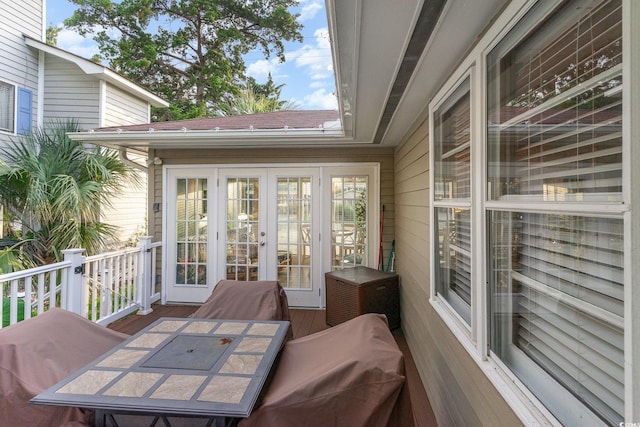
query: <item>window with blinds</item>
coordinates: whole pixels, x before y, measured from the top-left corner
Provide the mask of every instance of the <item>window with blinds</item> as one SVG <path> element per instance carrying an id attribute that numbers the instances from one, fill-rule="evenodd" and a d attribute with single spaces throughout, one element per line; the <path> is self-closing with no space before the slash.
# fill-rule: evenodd
<path id="1" fill-rule="evenodd" d="M 468 77 L 434 113 L 434 223 L 436 239 L 435 258 L 438 266 L 435 271 L 436 290 L 466 322 L 470 325 L 471 283 L 471 176 L 470 157 L 471 153 L 470 114 L 470 83 Z"/>
<path id="2" fill-rule="evenodd" d="M 489 137 L 490 141 L 489 198 L 496 200 L 563 201 L 617 201 L 621 200 L 622 170 L 622 28 L 621 1 L 606 1 L 599 4 L 592 2 L 567 2 L 535 31 L 514 47 L 504 42 L 489 56 Z"/>
<path id="3" fill-rule="evenodd" d="M 488 56 L 487 192 L 492 204 L 488 212 L 490 308 L 490 348 L 563 424 L 572 425 L 592 417 L 616 426 L 624 418 L 624 309 L 623 220 L 620 205 L 622 198 L 622 8 L 620 0 L 592 1 L 564 1 L 553 11 L 543 10 L 549 3 L 539 2 Z M 593 203 L 611 206 L 610 213 L 598 215 L 593 213 Z"/>
<path id="4" fill-rule="evenodd" d="M 15 90 L 14 86 L 4 82 L 0 82 L 0 131 L 4 131 L 13 132 L 14 128 L 14 111 L 15 103 L 14 99 L 15 95 Z"/>

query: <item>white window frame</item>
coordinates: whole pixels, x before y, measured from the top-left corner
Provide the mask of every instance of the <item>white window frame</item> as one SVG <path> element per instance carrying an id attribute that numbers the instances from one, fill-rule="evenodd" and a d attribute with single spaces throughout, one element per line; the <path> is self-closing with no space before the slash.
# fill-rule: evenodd
<path id="1" fill-rule="evenodd" d="M 16 125 L 17 117 L 16 119 L 17 103 L 17 90 L 18 86 L 10 82 L 4 80 L 0 80 L 0 84 L 1 84 L 7 87 L 11 87 L 13 91 L 13 102 L 11 114 L 11 128 L 9 129 L 0 127 L 0 132 L 9 134 L 14 135 L 16 132 Z"/>
<path id="2" fill-rule="evenodd" d="M 430 115 L 429 126 L 429 153 L 435 153 L 435 116 L 442 106 L 447 104 L 468 78 L 469 82 L 471 118 L 470 116 L 470 134 L 471 160 L 470 168 L 471 184 L 471 193 L 469 201 L 451 201 L 447 199 L 435 200 L 435 185 L 429 186 L 430 208 L 430 236 L 432 259 L 436 259 L 435 248 L 438 237 L 435 233 L 435 210 L 439 208 L 461 207 L 471 209 L 471 279 L 472 283 L 471 292 L 471 325 L 466 321 L 445 298 L 438 294 L 436 280 L 436 270 L 433 263 L 430 267 L 430 302 L 456 335 L 463 343 L 469 339 L 474 347 L 478 330 L 474 328 L 477 296 L 473 285 L 475 272 L 475 238 L 473 230 L 475 225 L 474 217 L 477 210 L 473 208 L 476 201 L 476 180 L 472 179 L 479 170 L 473 161 L 475 148 L 474 140 L 477 133 L 477 119 L 473 113 L 475 105 L 474 96 L 476 86 L 474 65 L 470 64 L 467 68 L 462 69 L 452 77 L 451 82 L 445 86 L 441 92 L 429 106 Z M 435 169 L 436 158 L 430 156 L 429 179 L 432 184 L 436 182 Z"/>
<path id="3" fill-rule="evenodd" d="M 434 265 L 430 264 L 430 303 L 453 334 L 525 425 L 559 425 L 558 421 L 497 357 L 493 357 L 488 348 L 488 323 L 486 255 L 485 243 L 487 239 L 486 210 L 498 205 L 492 201 L 487 201 L 486 176 L 486 138 L 485 125 L 487 118 L 486 58 L 491 51 L 538 1 L 536 0 L 515 0 L 508 4 L 492 25 L 465 58 L 429 104 L 430 131 L 429 150 L 434 153 L 434 113 L 466 78 L 470 77 L 471 95 L 471 153 L 472 183 L 471 218 L 472 282 L 471 325 L 467 325 L 449 304 L 436 294 Z M 640 21 L 640 4 L 634 0 L 622 0 L 623 8 L 623 96 L 625 100 L 623 107 L 623 203 L 618 207 L 598 207 L 592 212 L 604 215 L 615 213 L 622 216 L 626 233 L 624 262 L 625 268 L 625 360 L 629 361 L 625 370 L 625 420 L 636 423 L 640 416 L 640 364 L 630 363 L 640 357 L 640 334 L 637 326 L 640 303 L 640 290 L 628 285 L 640 274 L 640 263 L 633 263 L 633 241 L 640 239 L 640 215 L 630 210 L 632 195 L 631 182 L 640 182 L 640 150 L 631 151 L 631 139 L 640 137 L 640 123 L 632 123 L 632 108 L 637 116 L 640 103 L 640 83 L 632 84 L 632 71 L 640 72 L 640 53 L 634 52 L 640 44 L 640 28 L 632 23 Z M 429 189 L 430 220 L 433 225 L 435 208 L 439 205 L 434 199 L 434 188 Z M 434 227 L 430 227 L 430 253 L 433 260 L 435 247 Z M 433 157 L 430 161 L 429 180 L 434 183 Z M 560 4 L 561 0 L 549 1 L 549 11 Z M 633 191 L 638 192 L 637 184 Z"/>

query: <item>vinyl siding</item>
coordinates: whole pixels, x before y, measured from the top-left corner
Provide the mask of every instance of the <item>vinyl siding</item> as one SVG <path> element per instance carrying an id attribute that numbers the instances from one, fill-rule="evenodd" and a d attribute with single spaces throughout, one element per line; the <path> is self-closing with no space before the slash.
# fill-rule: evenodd
<path id="1" fill-rule="evenodd" d="M 28 48 L 24 42 L 23 34 L 40 39 L 42 34 L 43 8 L 42 4 L 43 0 L 25 0 L 20 2 L 6 1 L 0 1 L 0 80 L 31 90 L 33 95 L 32 112 L 33 126 L 35 126 L 37 118 L 35 113 L 37 108 L 38 53 Z M 0 145 L 8 142 L 12 135 L 5 132 L 0 132 Z"/>
<path id="2" fill-rule="evenodd" d="M 125 189 L 120 196 L 114 200 L 111 207 L 103 207 L 101 213 L 103 222 L 119 227 L 117 234 L 120 239 L 116 242 L 111 242 L 112 248 L 117 249 L 128 243 L 132 243 L 137 244 L 136 237 L 147 234 L 147 180 L 146 175 L 140 171 L 135 171 L 140 181 L 140 186 L 130 186 Z M 145 160 L 142 156 L 137 156 L 129 154 L 129 158 L 140 164 L 144 164 Z"/>
<path id="3" fill-rule="evenodd" d="M 118 88 L 107 84 L 106 93 L 104 120 L 103 126 L 108 126 L 129 125 L 145 123 L 149 122 L 148 108 L 148 103 Z"/>
<path id="4" fill-rule="evenodd" d="M 423 121 L 404 143 L 395 148 L 395 209 L 396 267 L 400 280 L 402 317 L 402 327 L 437 419 L 439 426 L 485 425 L 498 426 L 512 426 L 521 425 L 520 421 L 451 332 L 429 303 L 430 292 L 429 275 L 430 257 L 429 224 L 429 180 L 428 121 Z"/>
<path id="5" fill-rule="evenodd" d="M 50 124 L 58 121 L 77 120 L 81 129 L 88 129 L 100 127 L 100 80 L 93 76 L 87 75 L 74 64 L 47 54 L 46 59 L 45 84 L 45 123 Z M 146 174 L 138 173 L 141 184 L 140 187 L 127 187 L 118 198 L 112 201 L 113 207 L 103 207 L 101 213 L 102 221 L 117 227 L 119 241 L 109 242 L 110 248 L 118 248 L 138 234 L 146 234 L 147 205 Z M 111 103 L 106 103 L 105 116 L 112 119 L 107 125 L 126 125 L 147 122 L 146 103 L 135 98 L 116 88 L 106 88 L 107 98 L 111 98 Z M 120 104 L 126 107 L 122 112 L 117 111 Z M 144 164 L 145 158 L 139 158 L 137 163 Z"/>
<path id="6" fill-rule="evenodd" d="M 81 129 L 99 127 L 100 81 L 94 77 L 88 76 L 74 64 L 50 55 L 46 55 L 45 64 L 46 69 L 45 78 L 44 113 L 46 123 L 73 119 L 78 121 Z"/>

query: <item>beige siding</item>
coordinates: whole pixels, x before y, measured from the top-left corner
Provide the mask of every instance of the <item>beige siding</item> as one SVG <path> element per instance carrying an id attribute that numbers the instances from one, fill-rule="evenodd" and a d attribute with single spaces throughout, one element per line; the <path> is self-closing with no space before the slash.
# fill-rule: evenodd
<path id="1" fill-rule="evenodd" d="M 317 149 L 252 149 L 249 156 L 247 150 L 220 149 L 198 150 L 159 150 L 149 154 L 152 159 L 155 155 L 162 158 L 164 165 L 189 164 L 243 164 L 300 163 L 376 162 L 380 162 L 381 203 L 385 205 L 385 225 L 383 243 L 386 254 L 394 237 L 394 219 L 395 215 L 394 202 L 393 179 L 394 168 L 393 159 L 393 148 L 356 148 L 334 149 L 321 148 Z M 159 203 L 162 207 L 162 166 L 155 166 L 151 165 L 149 175 L 153 180 L 149 188 L 149 201 L 150 205 L 149 230 L 156 240 L 162 240 L 162 212 L 152 213 L 151 206 L 155 203 Z"/>
<path id="2" fill-rule="evenodd" d="M 147 174 L 140 171 L 136 171 L 139 181 L 140 186 L 129 186 L 113 201 L 111 207 L 103 207 L 101 213 L 103 222 L 116 226 L 118 229 L 118 241 L 110 243 L 114 250 L 125 245 L 133 245 L 137 244 L 137 237 L 147 234 Z M 142 156 L 131 155 L 127 156 L 132 160 L 140 164 L 144 164 L 145 160 Z"/>
<path id="3" fill-rule="evenodd" d="M 99 123 L 100 84 L 98 79 L 87 75 L 74 64 L 47 54 L 45 61 L 46 66 L 45 79 L 44 113 L 45 117 L 45 124 L 55 121 L 74 119 L 78 121 L 81 129 L 88 129 L 97 127 Z"/>
<path id="4" fill-rule="evenodd" d="M 402 317 L 403 329 L 433 408 L 440 426 L 468 426 L 475 425 L 512 426 L 521 425 L 520 421 L 430 305 L 429 270 L 430 259 L 429 252 L 429 173 L 428 124 L 425 120 L 395 151 L 395 181 L 396 269 L 400 278 Z"/>
<path id="5" fill-rule="evenodd" d="M 106 93 L 104 117 L 104 121 L 103 126 L 120 126 L 147 123 L 149 122 L 148 111 L 148 104 L 144 101 L 118 88 L 108 84 L 106 89 Z"/>
<path id="6" fill-rule="evenodd" d="M 24 41 L 23 34 L 37 39 L 41 38 L 42 32 L 43 10 L 43 0 L 6 1 L 0 0 L 0 80 L 15 85 L 31 90 L 33 95 L 32 108 L 33 125 L 37 124 L 37 103 L 38 89 L 37 85 L 38 75 L 38 53 L 28 48 Z M 10 141 L 11 135 L 0 131 L 0 145 Z"/>

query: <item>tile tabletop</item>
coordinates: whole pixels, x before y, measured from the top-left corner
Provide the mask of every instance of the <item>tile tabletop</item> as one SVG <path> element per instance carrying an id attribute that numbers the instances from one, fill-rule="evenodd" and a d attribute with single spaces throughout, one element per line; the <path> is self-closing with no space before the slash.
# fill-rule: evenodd
<path id="1" fill-rule="evenodd" d="M 75 373 L 32 399 L 31 403 L 92 408 L 98 409 L 141 413 L 244 417 L 249 415 L 264 384 L 289 327 L 289 321 L 252 321 L 162 318 Z"/>

